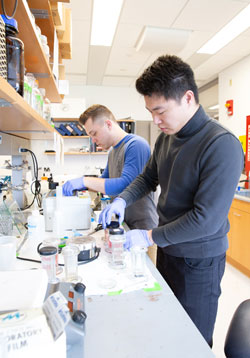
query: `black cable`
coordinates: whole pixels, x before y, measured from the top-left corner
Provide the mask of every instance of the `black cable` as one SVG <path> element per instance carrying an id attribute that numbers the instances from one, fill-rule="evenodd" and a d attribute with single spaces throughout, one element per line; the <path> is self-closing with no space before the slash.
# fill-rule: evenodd
<path id="1" fill-rule="evenodd" d="M 78 262 L 78 266 L 81 265 L 86 264 L 95 260 L 99 257 L 101 249 L 100 248 L 96 248 L 96 252 L 95 256 L 90 259 Z M 41 261 L 32 259 L 25 258 L 17 256 L 17 259 L 25 261 L 33 262 L 37 263 L 41 263 Z M 58 264 L 58 266 L 66 266 L 63 264 Z"/>
<path id="2" fill-rule="evenodd" d="M 35 180 L 32 182 L 31 187 L 31 191 L 34 196 L 32 201 L 31 204 L 22 209 L 23 210 L 30 208 L 33 204 L 36 199 L 39 208 L 41 208 L 42 204 L 41 185 L 39 180 L 38 179 L 38 164 L 37 159 L 35 155 L 31 150 L 24 148 L 22 148 L 21 152 L 29 152 L 31 155 L 33 166 L 34 176 Z M 33 187 L 33 186 L 35 186 L 34 190 Z"/>
<path id="3" fill-rule="evenodd" d="M 11 15 L 12 16 L 8 16 L 5 9 L 4 0 L 1 0 L 2 9 L 4 14 L 6 18 L 10 20 L 11 19 L 13 18 L 16 12 L 17 7 L 18 3 L 18 0 L 15 0 L 15 3 L 13 11 Z"/>

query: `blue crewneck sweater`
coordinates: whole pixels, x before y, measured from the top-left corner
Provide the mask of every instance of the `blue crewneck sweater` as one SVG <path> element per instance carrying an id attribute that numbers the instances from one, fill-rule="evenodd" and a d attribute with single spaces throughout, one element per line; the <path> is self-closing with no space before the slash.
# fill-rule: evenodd
<path id="1" fill-rule="evenodd" d="M 101 177 L 105 179 L 105 193 L 112 196 L 118 195 L 120 193 L 141 173 L 145 165 L 150 157 L 150 149 L 149 145 L 144 138 L 133 134 L 128 134 L 116 145 L 111 149 L 116 151 L 121 144 L 125 142 L 124 161 L 124 166 L 120 177 L 114 178 L 110 177 L 109 169 L 107 165 Z M 135 139 L 132 142 L 131 139 Z"/>
<path id="2" fill-rule="evenodd" d="M 155 189 L 159 183 L 161 189 L 157 209 L 159 217 L 159 227 L 152 230 L 152 236 L 155 243 L 170 255 L 181 257 L 208 257 L 220 255 L 225 252 L 228 246 L 227 235 L 229 224 L 227 217 L 239 178 L 243 168 L 244 156 L 240 142 L 235 136 L 218 122 L 210 119 L 205 113 L 201 105 L 196 113 L 178 133 L 173 135 L 160 134 L 156 142 L 154 151 L 143 173 L 120 195 L 128 205 L 148 192 Z"/>

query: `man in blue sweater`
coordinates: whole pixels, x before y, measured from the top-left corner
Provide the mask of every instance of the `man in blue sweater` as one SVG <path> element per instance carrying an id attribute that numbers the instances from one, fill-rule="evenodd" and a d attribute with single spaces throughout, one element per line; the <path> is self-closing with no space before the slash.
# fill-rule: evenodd
<path id="1" fill-rule="evenodd" d="M 83 176 L 66 182 L 63 186 L 63 194 L 67 196 L 72 195 L 74 190 L 88 189 L 106 194 L 113 198 L 122 192 L 142 171 L 150 156 L 150 148 L 147 142 L 143 138 L 133 134 L 127 134 L 119 125 L 116 121 L 111 111 L 106 107 L 102 105 L 93 105 L 86 110 L 80 117 L 80 121 L 84 126 L 87 133 L 92 139 L 92 141 L 106 150 L 112 148 L 108 156 L 108 163 L 101 177 L 100 178 Z M 150 192 L 130 207 L 125 213 L 125 221 L 131 230 L 137 228 L 150 229 L 158 226 L 158 218 L 152 192 Z"/>
<path id="2" fill-rule="evenodd" d="M 199 104 L 198 91 L 192 69 L 178 57 L 165 55 L 158 58 L 136 81 L 137 91 L 144 96 L 146 108 L 152 115 L 154 123 L 162 132 L 157 139 L 153 153 L 142 174 L 115 199 L 113 203 L 102 212 L 100 218 L 104 225 L 110 222 L 111 215 L 116 214 L 123 220 L 124 209 L 160 185 L 161 190 L 157 207 L 159 218 L 159 226 L 150 230 L 132 230 L 127 233 L 126 247 L 129 248 L 134 245 L 147 246 L 157 243 L 157 268 L 210 346 L 212 346 L 212 339 L 219 298 L 221 292 L 220 285 L 225 266 L 225 254 L 228 247 L 227 235 L 229 228 L 228 213 L 243 166 L 244 157 L 240 142 L 233 134 L 217 122 L 209 118 Z"/>

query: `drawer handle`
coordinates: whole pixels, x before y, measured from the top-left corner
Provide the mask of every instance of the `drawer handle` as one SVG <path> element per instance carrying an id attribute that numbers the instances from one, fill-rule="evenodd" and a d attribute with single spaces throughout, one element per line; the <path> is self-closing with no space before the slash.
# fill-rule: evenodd
<path id="1" fill-rule="evenodd" d="M 241 217 L 241 215 L 237 213 L 233 212 L 233 216 L 234 215 L 238 217 Z"/>

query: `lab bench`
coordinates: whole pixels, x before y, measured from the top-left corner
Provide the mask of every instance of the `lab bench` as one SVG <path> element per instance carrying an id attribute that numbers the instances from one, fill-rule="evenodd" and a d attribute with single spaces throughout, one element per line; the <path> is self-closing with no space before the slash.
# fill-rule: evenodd
<path id="1" fill-rule="evenodd" d="M 106 358 L 114 357 L 119 358 L 164 358 L 166 357 L 177 358 L 183 357 L 188 358 L 213 358 L 214 354 L 197 329 L 149 258 L 147 256 L 147 265 L 153 275 L 162 289 L 156 291 L 138 290 L 118 295 L 91 295 L 86 297 L 86 308 L 87 318 L 86 323 L 85 354 L 84 358 L 95 358 L 99 357 Z"/>
<path id="2" fill-rule="evenodd" d="M 87 290 L 93 281 L 97 281 L 105 270 L 107 252 L 101 247 L 100 257 L 92 262 L 78 266 L 78 272 L 86 286 L 85 309 L 87 316 L 85 324 L 86 334 L 84 338 L 84 358 L 108 358 L 112 357 L 121 358 L 163 358 L 167 357 L 176 358 L 213 358 L 214 354 L 164 280 L 148 256 L 146 258 L 147 268 L 156 283 L 151 289 L 141 288 L 136 290 L 111 292 L 106 292 L 102 294 L 93 294 L 93 289 Z M 97 241 L 97 246 L 102 246 L 100 239 L 105 235 L 102 230 L 93 235 Z M 19 263 L 18 267 L 40 267 L 39 264 Z M 112 270 L 115 278 L 119 280 L 119 275 L 116 270 Z"/>

